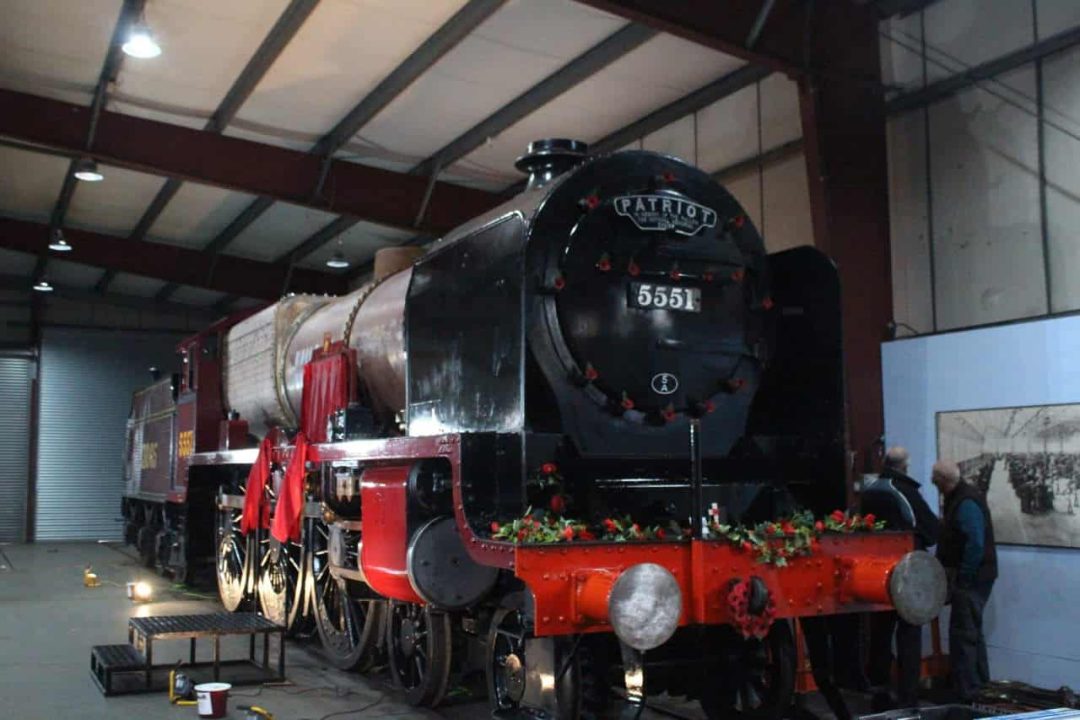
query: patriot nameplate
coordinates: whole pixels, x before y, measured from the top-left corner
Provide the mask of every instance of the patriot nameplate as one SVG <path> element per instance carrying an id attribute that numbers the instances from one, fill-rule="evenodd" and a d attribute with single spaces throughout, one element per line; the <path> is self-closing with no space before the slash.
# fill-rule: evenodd
<path id="1" fill-rule="evenodd" d="M 630 219 L 638 229 L 645 231 L 671 231 L 691 237 L 702 229 L 716 227 L 717 213 L 712 209 L 685 199 L 663 195 L 648 194 L 650 195 L 631 195 L 615 197 L 613 203 L 617 214 Z"/>

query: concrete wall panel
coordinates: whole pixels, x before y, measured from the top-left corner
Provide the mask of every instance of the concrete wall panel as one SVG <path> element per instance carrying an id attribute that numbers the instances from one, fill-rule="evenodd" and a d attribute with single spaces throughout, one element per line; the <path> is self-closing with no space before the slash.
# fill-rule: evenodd
<path id="1" fill-rule="evenodd" d="M 1047 192 L 1047 218 L 1048 242 L 1051 272 L 1051 310 L 1056 312 L 1080 309 L 1080 48 L 1075 48 L 1046 60 L 1043 69 L 1045 153 Z M 1080 13 L 1080 2 L 1074 5 Z"/>
<path id="2" fill-rule="evenodd" d="M 894 318 L 919 332 L 934 331 L 930 261 L 925 133 L 924 112 L 918 111 L 889 120 L 887 133 L 889 174 L 891 254 Z M 901 330 L 905 335 L 911 330 Z"/>

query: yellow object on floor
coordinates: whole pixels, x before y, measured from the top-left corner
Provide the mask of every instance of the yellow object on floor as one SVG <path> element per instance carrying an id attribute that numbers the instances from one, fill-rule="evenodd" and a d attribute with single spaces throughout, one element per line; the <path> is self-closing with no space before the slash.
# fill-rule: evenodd
<path id="1" fill-rule="evenodd" d="M 91 566 L 88 564 L 84 570 L 83 582 L 85 587 L 98 587 L 101 583 L 96 573 L 94 573 Z"/>
<path id="2" fill-rule="evenodd" d="M 237 708 L 246 712 L 245 720 L 274 720 L 273 715 L 267 710 L 258 706 L 252 706 L 242 705 Z"/>

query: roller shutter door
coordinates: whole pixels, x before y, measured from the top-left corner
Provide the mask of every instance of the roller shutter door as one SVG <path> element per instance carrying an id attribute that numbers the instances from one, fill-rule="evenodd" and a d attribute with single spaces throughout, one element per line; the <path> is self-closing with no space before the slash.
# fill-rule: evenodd
<path id="1" fill-rule="evenodd" d="M 155 366 L 168 373 L 177 366 L 175 347 L 181 335 L 46 328 L 42 339 L 35 540 L 121 540 L 120 501 L 124 487 L 124 445 L 132 392 L 151 383 L 148 367 Z"/>
<path id="2" fill-rule="evenodd" d="M 27 491 L 28 487 L 30 428 L 30 404 L 33 361 L 24 357 L 13 357 L 0 355 L 0 542 L 21 542 L 25 540 Z"/>

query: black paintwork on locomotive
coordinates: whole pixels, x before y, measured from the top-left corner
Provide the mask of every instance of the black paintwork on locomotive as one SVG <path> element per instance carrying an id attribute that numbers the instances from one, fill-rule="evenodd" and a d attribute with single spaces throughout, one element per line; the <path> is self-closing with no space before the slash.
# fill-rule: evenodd
<path id="1" fill-rule="evenodd" d="M 472 464 L 465 489 L 466 513 L 477 528 L 549 500 L 549 493 L 532 482 L 541 463 L 556 461 L 575 516 L 629 512 L 649 520 L 686 519 L 689 506 L 689 423 L 700 419 L 706 504 L 718 503 L 731 520 L 773 516 L 790 508 L 793 490 L 803 505 L 823 509 L 843 497 L 843 413 L 836 270 L 819 252 L 806 248 L 767 257 L 761 237 L 736 200 L 707 174 L 674 158 L 636 151 L 592 159 L 538 189 L 531 189 L 453 235 L 416 264 L 406 303 L 407 434 L 466 433 L 463 462 Z M 616 198 L 641 195 L 690 202 L 716 212 L 715 222 L 690 234 L 644 228 L 615 210 Z M 701 313 L 633 307 L 627 295 L 632 281 L 701 289 Z M 660 372 L 677 377 L 678 390 L 661 395 L 651 385 Z"/>

